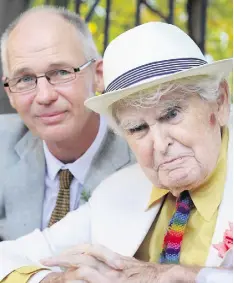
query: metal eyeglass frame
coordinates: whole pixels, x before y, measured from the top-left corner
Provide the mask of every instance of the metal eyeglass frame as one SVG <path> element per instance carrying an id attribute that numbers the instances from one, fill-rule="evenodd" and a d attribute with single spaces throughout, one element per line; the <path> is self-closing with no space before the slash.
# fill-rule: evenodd
<path id="1" fill-rule="evenodd" d="M 9 83 L 9 82 L 18 78 L 20 79 L 22 77 L 18 77 L 8 80 L 8 78 L 5 79 L 7 80 L 3 83 L 4 87 L 8 87 L 11 92 L 13 93 L 22 92 L 26 92 L 35 89 L 37 85 L 38 78 L 40 78 L 45 77 L 50 84 L 53 85 L 59 84 L 63 84 L 63 82 L 59 83 L 51 83 L 50 78 L 45 75 L 49 72 L 55 71 L 57 70 L 50 70 L 52 71 L 45 72 L 44 75 L 37 76 L 33 76 L 35 77 L 35 86 L 32 86 L 34 87 L 27 90 L 19 91 L 12 91 L 10 86 Z M 76 68 L 70 68 L 73 69 L 74 73 L 75 74 L 81 71 L 93 63 L 96 62 L 96 59 L 92 58 L 87 62 L 80 66 Z M 74 79 L 68 80 L 70 81 L 65 81 L 64 83 L 74 80 L 76 77 L 75 75 Z"/>

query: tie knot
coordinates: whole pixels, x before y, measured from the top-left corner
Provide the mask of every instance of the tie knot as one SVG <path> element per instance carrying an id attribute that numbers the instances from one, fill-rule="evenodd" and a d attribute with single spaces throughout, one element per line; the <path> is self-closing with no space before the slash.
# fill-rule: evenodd
<path id="1" fill-rule="evenodd" d="M 178 198 L 176 204 L 177 207 L 182 205 L 185 209 L 191 210 L 194 206 L 193 202 L 190 195 L 188 191 L 186 190 L 187 191 L 183 191 Z"/>
<path id="2" fill-rule="evenodd" d="M 59 174 L 60 184 L 61 187 L 69 189 L 70 185 L 72 181 L 73 177 L 72 173 L 67 169 L 65 170 L 60 170 Z"/>

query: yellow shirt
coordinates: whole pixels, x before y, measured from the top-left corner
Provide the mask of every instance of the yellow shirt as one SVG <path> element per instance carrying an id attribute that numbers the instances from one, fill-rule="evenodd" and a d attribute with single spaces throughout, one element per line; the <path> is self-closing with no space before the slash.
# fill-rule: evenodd
<path id="1" fill-rule="evenodd" d="M 223 132 L 221 151 L 219 157 L 216 168 L 206 181 L 198 188 L 190 194 L 196 208 L 191 212 L 181 248 L 180 263 L 188 265 L 199 265 L 204 266 L 208 253 L 215 227 L 218 212 L 218 208 L 222 198 L 226 176 L 227 147 L 228 145 L 228 130 L 226 127 Z M 149 205 L 150 207 L 161 198 L 167 194 L 168 194 L 162 207 L 160 212 L 156 218 L 141 246 L 135 256 L 136 258 L 147 261 L 158 262 L 162 247 L 164 237 L 170 220 L 174 212 L 175 206 L 175 198 L 165 190 L 157 188 L 153 188 Z M 0 282 L 5 283 L 25 283 L 38 271 L 42 269 L 38 267 L 22 267 L 13 272 Z"/>
<path id="2" fill-rule="evenodd" d="M 226 176 L 227 166 L 228 128 L 224 128 L 223 132 L 221 149 L 216 167 L 212 173 L 200 187 L 190 193 L 192 199 L 195 207 L 191 212 L 189 220 L 186 229 L 181 248 L 180 263 L 186 265 L 197 265 L 204 266 L 207 258 L 212 238 L 215 228 L 218 212 L 218 208 L 221 202 L 223 193 Z M 166 198 L 158 217 L 154 222 L 145 239 L 135 256 L 139 259 L 146 260 L 144 261 L 158 262 L 163 244 L 164 236 L 168 228 L 168 224 L 175 210 L 175 205 L 176 199 L 168 191 L 157 188 L 153 188 L 149 205 L 151 206 L 160 199 L 167 194 Z"/>
<path id="3" fill-rule="evenodd" d="M 47 270 L 45 268 L 41 268 L 37 266 L 25 266 L 27 267 L 22 267 L 18 269 L 11 273 L 0 282 L 3 283 L 24 283 L 28 282 L 29 279 L 35 274 L 39 271 L 43 270 Z"/>

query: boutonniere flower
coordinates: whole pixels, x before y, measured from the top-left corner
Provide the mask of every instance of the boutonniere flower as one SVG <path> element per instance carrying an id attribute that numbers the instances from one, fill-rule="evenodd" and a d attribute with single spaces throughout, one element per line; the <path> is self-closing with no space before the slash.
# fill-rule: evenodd
<path id="1" fill-rule="evenodd" d="M 213 245 L 219 252 L 219 256 L 222 258 L 224 258 L 226 252 L 233 247 L 233 223 L 230 223 L 229 221 L 229 229 L 227 229 L 225 230 L 223 238 L 223 242 L 218 243 Z"/>
<path id="2" fill-rule="evenodd" d="M 87 191 L 83 190 L 85 191 L 82 191 L 81 196 L 81 200 L 82 198 L 85 202 L 89 202 L 88 201 L 91 196 L 91 193 Z"/>

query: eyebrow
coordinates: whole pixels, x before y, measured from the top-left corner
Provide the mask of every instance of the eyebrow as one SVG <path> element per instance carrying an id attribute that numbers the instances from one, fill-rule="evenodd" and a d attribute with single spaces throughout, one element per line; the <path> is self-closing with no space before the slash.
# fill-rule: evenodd
<path id="1" fill-rule="evenodd" d="M 13 79 L 15 77 L 19 77 L 21 74 L 26 73 L 33 73 L 32 69 L 30 69 L 25 67 L 23 68 L 18 69 L 14 71 L 13 71 L 12 75 Z"/>
<path id="2" fill-rule="evenodd" d="M 119 121 L 120 128 L 121 127 L 125 129 L 128 129 L 133 128 L 140 125 L 145 123 L 145 121 L 141 118 L 137 119 L 134 117 L 133 116 L 131 120 L 131 117 L 126 117 L 128 118 L 125 118 L 121 121 Z"/>
<path id="3" fill-rule="evenodd" d="M 176 93 L 178 94 L 172 94 L 165 99 L 160 99 L 156 107 L 159 111 L 163 109 L 170 108 L 183 105 L 186 104 L 188 96 L 189 95 L 182 94 Z"/>
<path id="4" fill-rule="evenodd" d="M 157 106 L 157 109 L 159 112 L 165 109 L 172 108 L 181 104 L 181 101 L 177 100 L 166 100 L 159 102 Z"/>
<path id="5" fill-rule="evenodd" d="M 183 97 L 180 99 L 173 100 L 169 98 L 164 100 L 160 100 L 157 104 L 157 105 L 151 107 L 153 108 L 156 106 L 157 116 L 163 115 L 162 114 L 163 112 L 171 108 L 178 107 L 187 107 L 186 100 L 186 99 L 187 98 Z M 135 115 L 128 116 L 128 115 L 122 119 L 117 114 L 117 121 L 120 126 L 125 129 L 133 128 L 140 125 L 145 123 L 144 118 L 141 117 L 137 118 L 133 116 Z"/>
<path id="6" fill-rule="evenodd" d="M 56 68 L 64 67 L 75 68 L 68 63 L 63 61 L 61 61 L 59 62 L 53 63 L 49 65 L 46 72 L 49 70 L 58 69 Z M 32 69 L 25 67 L 17 69 L 13 72 L 12 77 L 19 77 L 21 74 L 26 73 L 35 74 L 35 73 Z"/>
<path id="7" fill-rule="evenodd" d="M 62 62 L 53 63 L 48 66 L 48 70 L 51 69 L 56 68 L 54 69 L 61 67 L 61 66 L 64 67 L 74 68 L 72 65 L 66 62 L 60 61 Z"/>

